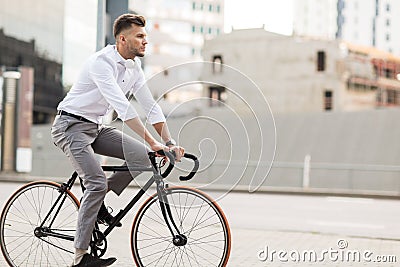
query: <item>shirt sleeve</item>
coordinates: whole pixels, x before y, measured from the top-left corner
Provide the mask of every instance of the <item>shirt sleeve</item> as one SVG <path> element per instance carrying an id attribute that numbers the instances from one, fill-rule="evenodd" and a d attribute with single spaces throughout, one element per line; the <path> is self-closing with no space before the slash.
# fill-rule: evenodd
<path id="1" fill-rule="evenodd" d="M 114 73 L 113 64 L 108 58 L 104 57 L 98 57 L 91 65 L 89 68 L 89 75 L 98 88 L 100 92 L 106 100 L 117 113 L 119 118 L 124 121 L 134 118 L 138 116 L 138 114 L 134 107 L 132 106 L 119 86 L 113 74 Z"/>
<path id="2" fill-rule="evenodd" d="M 152 125 L 159 122 L 165 122 L 166 120 L 162 110 L 153 97 L 146 83 L 144 74 L 141 68 L 139 72 L 140 78 L 135 82 L 133 90 L 135 98 L 145 111 L 146 117 L 148 121 Z"/>

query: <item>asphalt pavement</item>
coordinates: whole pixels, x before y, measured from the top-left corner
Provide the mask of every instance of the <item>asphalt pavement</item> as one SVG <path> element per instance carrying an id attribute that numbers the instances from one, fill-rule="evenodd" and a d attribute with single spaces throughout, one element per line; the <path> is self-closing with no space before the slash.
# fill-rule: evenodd
<path id="1" fill-rule="evenodd" d="M 386 199 L 322 196 L 293 195 L 289 194 L 243 193 L 213 191 L 208 193 L 216 199 L 224 211 L 230 223 L 232 236 L 232 247 L 230 259 L 228 266 L 282 266 L 286 267 L 297 266 L 400 266 L 400 200 Z M 133 260 L 130 249 L 130 234 L 131 226 L 136 209 L 135 207 L 123 221 L 123 227 L 113 232 L 108 239 L 109 249 L 105 256 L 114 256 L 118 259 L 114 266 L 134 266 Z M 107 204 L 113 207 L 115 211 L 122 207 L 135 192 L 137 188 L 129 187 L 119 198 L 110 193 L 106 199 Z M 1 182 L 0 187 L 0 203 L 1 209 L 9 196 L 23 184 L 19 183 Z M 7 266 L 1 255 L 0 260 L 0 266 Z M 79 196 L 79 190 L 75 187 L 74 192 Z"/>

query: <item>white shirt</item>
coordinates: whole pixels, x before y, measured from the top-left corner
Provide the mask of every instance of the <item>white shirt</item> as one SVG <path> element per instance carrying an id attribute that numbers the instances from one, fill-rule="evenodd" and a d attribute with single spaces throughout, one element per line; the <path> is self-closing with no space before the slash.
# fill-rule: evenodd
<path id="1" fill-rule="evenodd" d="M 124 121 L 137 117 L 138 113 L 125 96 L 129 93 L 132 93 L 143 108 L 149 123 L 154 124 L 158 122 L 165 122 L 165 118 L 161 109 L 155 101 L 149 89 L 146 85 L 144 74 L 141 68 L 141 61 L 136 56 L 134 61 L 130 60 L 125 60 L 118 52 L 115 45 L 109 45 L 92 55 L 86 62 L 83 67 L 76 82 L 63 100 L 59 104 L 57 109 L 61 110 L 81 116 L 95 123 L 102 124 L 102 117 L 114 109 L 117 113 L 119 118 Z"/>

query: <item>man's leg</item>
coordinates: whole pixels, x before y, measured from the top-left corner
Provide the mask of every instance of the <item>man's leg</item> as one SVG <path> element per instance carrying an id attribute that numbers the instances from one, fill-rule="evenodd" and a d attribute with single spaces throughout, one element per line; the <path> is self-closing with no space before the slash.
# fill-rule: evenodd
<path id="1" fill-rule="evenodd" d="M 100 130 L 96 140 L 92 145 L 94 152 L 103 155 L 118 158 L 125 161 L 124 165 L 133 166 L 147 167 L 151 165 L 148 156 L 149 149 L 142 143 L 114 128 L 110 127 L 104 127 Z M 137 171 L 132 171 L 128 172 L 115 172 L 108 180 L 108 189 L 114 191 L 118 196 L 128 186 L 132 179 L 141 173 Z"/>
<path id="2" fill-rule="evenodd" d="M 82 199 L 78 215 L 78 226 L 76 231 L 75 248 L 84 249 L 88 249 L 92 233 L 99 209 L 107 192 L 107 184 L 105 175 L 99 164 L 91 146 L 75 142 L 70 145 L 70 157 L 75 163 L 73 164 L 79 175 L 82 178 L 85 189 Z"/>
<path id="3" fill-rule="evenodd" d="M 78 220 L 74 243 L 76 250 L 76 255 L 75 264 L 79 263 L 84 255 L 82 255 L 88 249 L 92 233 L 97 216 L 98 211 L 107 191 L 107 184 L 105 175 L 100 166 L 96 158 L 91 144 L 97 136 L 98 132 L 98 128 L 97 124 L 82 122 L 66 116 L 61 118 L 57 118 L 52 130 L 52 135 L 54 143 L 63 150 L 70 160 L 74 168 L 82 179 L 86 189 L 83 195 L 78 215 Z M 94 260 L 84 256 L 90 261 Z"/>
<path id="4" fill-rule="evenodd" d="M 98 162 L 92 147 L 78 142 L 74 142 L 69 145 L 70 154 L 70 158 L 74 166 L 82 180 L 85 188 L 78 214 L 78 219 L 74 242 L 75 250 L 76 248 L 75 255 L 74 266 L 106 266 L 110 265 L 116 261 L 116 258 L 100 259 L 95 258 L 87 253 L 95 223 L 97 219 L 97 214 L 107 192 L 107 184 L 105 175 Z"/>

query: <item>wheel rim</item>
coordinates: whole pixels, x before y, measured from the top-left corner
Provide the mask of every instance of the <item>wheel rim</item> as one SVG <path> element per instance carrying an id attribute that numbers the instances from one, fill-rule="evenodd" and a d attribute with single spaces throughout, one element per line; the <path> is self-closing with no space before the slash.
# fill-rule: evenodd
<path id="1" fill-rule="evenodd" d="M 35 236 L 34 232 L 41 223 L 59 195 L 59 185 L 50 183 L 38 183 L 26 186 L 15 193 L 5 206 L 1 221 L 1 246 L 3 254 L 10 265 L 15 266 L 67 266 L 71 264 L 73 259 L 73 242 L 53 237 L 45 236 L 39 237 Z M 74 236 L 76 226 L 78 207 L 79 205 L 73 195 L 67 194 L 65 201 L 52 225 L 51 230 L 55 232 Z M 53 214 L 48 221 L 53 220 Z M 48 226 L 48 222 L 44 226 Z"/>
<path id="2" fill-rule="evenodd" d="M 226 262 L 229 255 L 230 243 L 229 227 L 221 210 L 205 196 L 197 191 L 184 188 L 168 189 L 168 199 L 171 206 L 172 215 L 179 230 L 187 239 L 187 244 L 183 246 L 175 246 L 170 232 L 163 219 L 157 198 L 154 198 L 144 204 L 143 209 L 140 210 L 134 223 L 132 241 L 135 260 L 139 266 L 223 266 Z"/>

